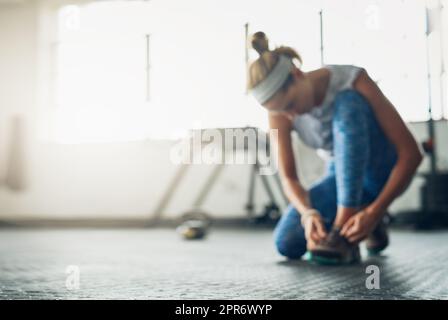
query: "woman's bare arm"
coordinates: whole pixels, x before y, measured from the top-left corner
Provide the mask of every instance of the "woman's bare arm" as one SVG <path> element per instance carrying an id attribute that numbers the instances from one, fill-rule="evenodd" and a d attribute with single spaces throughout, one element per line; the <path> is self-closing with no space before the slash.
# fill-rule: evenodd
<path id="1" fill-rule="evenodd" d="M 390 101 L 385 96 L 373 80 L 369 76 L 366 71 L 363 70 L 355 82 L 355 89 L 363 95 L 369 102 L 380 125 L 388 139 L 392 142 L 396 149 L 398 157 L 398 161 L 393 169 L 389 178 L 381 193 L 377 198 L 366 210 L 379 215 L 382 215 L 395 198 L 399 196 L 408 186 L 418 167 L 422 160 L 422 154 L 416 141 L 400 116 Z"/>
<path id="2" fill-rule="evenodd" d="M 278 129 L 278 141 L 273 144 L 278 148 L 279 166 L 280 175 L 284 192 L 289 200 L 298 211 L 302 213 L 311 208 L 308 193 L 301 184 L 298 178 L 292 146 L 291 139 L 292 123 L 287 117 L 281 114 L 277 114 L 269 113 L 269 125 L 271 129 Z"/>

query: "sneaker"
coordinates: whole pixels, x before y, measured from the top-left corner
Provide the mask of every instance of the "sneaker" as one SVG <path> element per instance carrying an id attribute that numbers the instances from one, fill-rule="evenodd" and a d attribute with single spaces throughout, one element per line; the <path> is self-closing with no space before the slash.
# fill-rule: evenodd
<path id="1" fill-rule="evenodd" d="M 389 238 L 387 230 L 387 225 L 383 218 L 374 230 L 368 237 L 366 240 L 366 248 L 369 255 L 377 255 L 386 248 L 389 244 Z"/>
<path id="2" fill-rule="evenodd" d="M 329 233 L 325 239 L 315 246 L 316 247 L 309 251 L 308 260 L 322 264 L 346 264 L 357 263 L 361 261 L 359 246 L 356 244 L 352 244 L 344 237 L 340 235 L 340 229 L 333 228 Z"/>

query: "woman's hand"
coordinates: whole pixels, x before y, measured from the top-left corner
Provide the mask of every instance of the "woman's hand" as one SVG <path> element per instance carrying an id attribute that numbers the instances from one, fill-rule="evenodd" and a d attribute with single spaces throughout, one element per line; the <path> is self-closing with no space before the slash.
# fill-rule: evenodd
<path id="1" fill-rule="evenodd" d="M 325 238 L 327 234 L 325 228 L 322 218 L 319 212 L 313 209 L 309 212 L 304 214 L 301 219 L 302 226 L 304 227 L 305 232 L 305 236 L 309 245 L 308 248 L 312 247 L 317 243 Z"/>
<path id="2" fill-rule="evenodd" d="M 348 219 L 343 226 L 340 233 L 343 236 L 351 243 L 357 243 L 363 240 L 373 231 L 380 220 L 382 216 L 366 209 L 357 213 Z"/>

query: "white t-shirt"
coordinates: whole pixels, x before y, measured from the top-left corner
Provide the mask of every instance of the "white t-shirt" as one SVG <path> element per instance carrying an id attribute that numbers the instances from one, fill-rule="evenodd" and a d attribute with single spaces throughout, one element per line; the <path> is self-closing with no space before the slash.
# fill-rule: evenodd
<path id="1" fill-rule="evenodd" d="M 328 69 L 330 73 L 329 81 L 326 94 L 321 105 L 315 107 L 307 113 L 298 115 L 294 118 L 293 125 L 296 132 L 304 143 L 314 149 L 317 149 L 320 156 L 326 159 L 333 157 L 333 139 L 332 135 L 333 103 L 335 96 L 340 92 L 344 90 L 353 88 L 353 83 L 359 73 L 363 68 L 351 65 L 326 65 L 323 67 Z"/>

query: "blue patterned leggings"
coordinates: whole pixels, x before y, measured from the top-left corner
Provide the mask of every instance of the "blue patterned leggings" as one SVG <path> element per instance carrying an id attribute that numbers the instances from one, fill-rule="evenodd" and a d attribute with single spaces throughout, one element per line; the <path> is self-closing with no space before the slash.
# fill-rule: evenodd
<path id="1" fill-rule="evenodd" d="M 346 207 L 358 207 L 373 202 L 379 194 L 384 186 L 397 159 L 395 148 L 388 140 L 381 129 L 367 100 L 355 90 L 344 90 L 337 95 L 333 103 L 334 112 L 333 123 L 333 148 L 334 157 L 327 165 L 327 171 L 324 177 L 310 187 L 309 194 L 312 207 L 318 210 L 322 214 L 327 230 L 331 228 L 336 215 L 338 205 Z M 306 252 L 306 241 L 299 214 L 291 203 L 283 214 L 274 231 L 274 239 L 276 247 L 280 254 L 292 259 L 299 258 Z"/>

